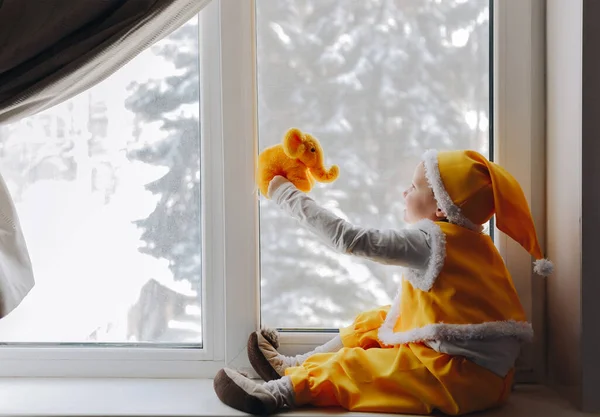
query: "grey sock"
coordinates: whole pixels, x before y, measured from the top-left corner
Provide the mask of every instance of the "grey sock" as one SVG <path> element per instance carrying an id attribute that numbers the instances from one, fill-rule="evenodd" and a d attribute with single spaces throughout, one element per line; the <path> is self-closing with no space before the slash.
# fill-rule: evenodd
<path id="1" fill-rule="evenodd" d="M 293 389 L 293 385 L 289 376 L 285 376 L 279 379 L 266 382 L 262 385 L 276 398 L 278 408 L 285 406 L 291 408 L 295 406 L 295 395 Z"/>
<path id="2" fill-rule="evenodd" d="M 317 347 L 312 351 L 299 355 L 287 357 L 283 360 L 287 368 L 288 367 L 300 366 L 307 358 L 317 353 L 333 353 L 338 351 L 343 348 L 343 344 L 340 336 L 338 335 L 323 345 Z"/>

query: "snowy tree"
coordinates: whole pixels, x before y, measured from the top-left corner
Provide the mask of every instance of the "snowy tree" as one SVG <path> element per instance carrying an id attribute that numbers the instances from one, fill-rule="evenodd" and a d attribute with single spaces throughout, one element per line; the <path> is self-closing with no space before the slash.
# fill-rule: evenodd
<path id="1" fill-rule="evenodd" d="M 176 279 L 191 281 L 195 289 L 200 289 L 201 260 L 200 253 L 201 236 L 200 223 L 200 126 L 197 112 L 185 113 L 183 109 L 190 104 L 199 109 L 198 33 L 197 24 L 189 23 L 172 34 L 155 52 L 172 62 L 176 70 L 174 75 L 145 84 L 133 86 L 133 93 L 127 104 L 128 109 L 136 113 L 138 123 L 159 122 L 165 135 L 162 139 L 130 151 L 130 157 L 151 164 L 169 167 L 167 173 L 156 181 L 148 185 L 147 189 L 161 196 L 155 210 L 149 217 L 138 222 L 139 226 L 145 230 L 142 239 L 148 243 L 144 251 L 156 257 L 168 259 Z"/>
<path id="2" fill-rule="evenodd" d="M 198 295 L 195 300 L 199 303 L 201 287 L 201 219 L 200 190 L 200 134 L 199 113 L 198 25 L 195 20 L 186 24 L 170 35 L 153 48 L 154 52 L 173 64 L 173 73 L 164 78 L 152 80 L 142 84 L 134 83 L 131 87 L 132 93 L 125 106 L 135 114 L 136 124 L 135 137 L 128 155 L 133 160 L 138 160 L 148 164 L 167 167 L 166 174 L 145 187 L 160 198 L 155 209 L 147 218 L 135 222 L 143 231 L 141 239 L 146 243 L 141 252 L 168 260 L 175 280 L 189 282 Z M 168 320 L 184 312 L 186 297 L 152 298 L 147 296 L 147 291 L 143 289 L 145 296 L 141 298 L 149 307 L 134 306 L 134 310 L 153 308 L 171 311 L 160 316 L 161 325 L 154 323 L 147 317 L 136 316 L 152 329 L 152 337 L 155 341 L 167 328 Z M 157 124 L 164 136 L 146 141 L 143 134 L 143 125 Z M 149 331 L 139 330 L 135 334 L 145 334 Z M 136 324 L 129 324 L 134 328 L 140 326 Z"/>

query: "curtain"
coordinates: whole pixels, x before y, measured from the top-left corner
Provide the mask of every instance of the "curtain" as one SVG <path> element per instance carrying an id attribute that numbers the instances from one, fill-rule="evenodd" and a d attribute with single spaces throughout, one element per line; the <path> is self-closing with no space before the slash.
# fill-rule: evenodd
<path id="1" fill-rule="evenodd" d="M 10 122 L 42 111 L 74 96 L 106 78 L 145 49 L 183 24 L 200 11 L 210 0 L 5 0 L 0 5 L 0 123 Z"/>
<path id="2" fill-rule="evenodd" d="M 0 0 L 0 124 L 7 123 L 38 113 L 71 98 L 104 80 L 144 50 L 182 25 L 199 12 L 211 0 Z M 34 285 L 33 270 L 14 205 L 4 181 L 0 176 L 0 319 L 18 306 Z"/>

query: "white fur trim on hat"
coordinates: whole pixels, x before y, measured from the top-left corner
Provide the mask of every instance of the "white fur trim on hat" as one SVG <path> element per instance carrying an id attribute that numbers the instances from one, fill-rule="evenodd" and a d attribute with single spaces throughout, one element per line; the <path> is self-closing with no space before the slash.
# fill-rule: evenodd
<path id="1" fill-rule="evenodd" d="M 483 231 L 483 226 L 474 223 L 462 214 L 460 209 L 453 201 L 444 187 L 439 168 L 437 155 L 439 153 L 435 150 L 428 150 L 423 155 L 422 159 L 424 163 L 425 171 L 425 175 L 430 186 L 433 190 L 434 196 L 439 206 L 445 213 L 450 222 L 474 231 L 479 232 Z"/>
<path id="2" fill-rule="evenodd" d="M 431 252 L 427 266 L 425 270 L 421 270 L 406 268 L 405 277 L 413 287 L 423 291 L 429 291 L 432 287 L 440 272 L 444 264 L 446 255 L 446 243 L 445 236 L 440 227 L 432 221 L 428 219 L 424 219 L 412 225 L 411 228 L 416 228 L 422 230 L 427 234 Z"/>

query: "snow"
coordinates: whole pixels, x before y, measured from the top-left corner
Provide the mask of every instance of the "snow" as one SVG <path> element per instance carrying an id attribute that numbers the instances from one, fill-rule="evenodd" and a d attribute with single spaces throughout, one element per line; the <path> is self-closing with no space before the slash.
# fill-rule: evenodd
<path id="1" fill-rule="evenodd" d="M 134 114 L 125 108 L 124 102 L 131 93 L 126 87 L 134 81 L 142 83 L 152 78 L 162 78 L 172 73 L 172 65 L 147 50 L 103 83 L 76 97 L 28 120 L 22 120 L 10 126 L 10 139 L 26 144 L 65 143 L 71 141 L 75 144 L 76 178 L 71 181 L 59 179 L 32 179 L 24 191 L 16 189 L 17 180 L 9 173 L 3 172 L 15 198 L 15 202 L 34 268 L 36 285 L 18 308 L 0 322 L 1 342 L 93 342 L 92 333 L 102 331 L 94 337 L 115 342 L 127 342 L 127 324 L 128 312 L 138 299 L 142 286 L 152 279 L 181 294 L 195 296 L 188 283 L 175 281 L 166 261 L 139 252 L 141 231 L 132 222 L 147 217 L 155 208 L 158 197 L 145 190 L 143 186 L 166 174 L 166 168 L 128 160 L 124 153 L 133 140 Z M 91 100 L 104 103 L 107 109 L 108 133 L 102 144 L 104 152 L 102 159 L 113 167 L 117 185 L 107 204 L 104 193 L 92 190 L 90 173 L 96 161 L 88 152 L 86 143 L 89 136 L 87 125 Z M 66 137 L 58 137 L 53 129 L 48 133 L 38 121 L 43 118 L 50 119 L 51 129 L 61 119 L 67 127 Z M 163 135 L 154 124 L 146 124 L 144 138 L 158 139 Z M 57 149 L 41 146 L 34 156 L 34 161 L 45 158 Z M 172 321 L 172 328 L 190 328 L 191 324 Z M 193 331 L 201 334 L 197 324 Z"/>

